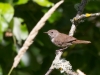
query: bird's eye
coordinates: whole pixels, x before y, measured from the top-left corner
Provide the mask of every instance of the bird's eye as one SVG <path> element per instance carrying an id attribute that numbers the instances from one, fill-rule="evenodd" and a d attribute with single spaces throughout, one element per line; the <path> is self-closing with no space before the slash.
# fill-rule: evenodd
<path id="1" fill-rule="evenodd" d="M 53 33 L 52 31 L 51 33 Z"/>

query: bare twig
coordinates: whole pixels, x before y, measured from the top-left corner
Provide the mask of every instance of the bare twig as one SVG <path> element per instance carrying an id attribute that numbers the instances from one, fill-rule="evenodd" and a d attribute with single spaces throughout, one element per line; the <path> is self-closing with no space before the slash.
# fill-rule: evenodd
<path id="1" fill-rule="evenodd" d="M 78 75 L 78 73 L 74 72 L 71 70 L 65 72 L 69 75 Z M 79 75 L 80 75 L 80 74 L 79 73 Z"/>
<path id="2" fill-rule="evenodd" d="M 82 14 L 86 4 L 88 0 L 82 0 L 80 5 L 79 6 L 78 12 L 77 13 L 75 17 L 71 20 L 72 24 L 71 28 L 69 32 L 69 36 L 73 36 L 76 29 L 76 27 L 79 22 L 77 21 L 79 21 L 78 17 L 79 19 L 81 14 Z M 81 74 L 77 72 L 78 73 L 70 71 L 69 73 L 72 75 L 83 75 Z M 77 20 L 76 21 L 76 19 L 77 19 Z M 67 72 L 66 71 L 66 73 L 67 73 Z M 84 73 L 84 75 L 85 75 L 85 74 Z"/>
<path id="3" fill-rule="evenodd" d="M 80 4 L 78 9 L 77 16 L 81 15 L 88 1 L 89 0 L 82 0 Z"/>
<path id="4" fill-rule="evenodd" d="M 45 75 L 48 75 L 54 70 L 50 68 Z"/>
<path id="5" fill-rule="evenodd" d="M 75 32 L 76 28 L 75 24 L 72 24 L 71 28 L 69 32 L 69 36 L 73 36 L 74 34 L 74 30 Z"/>
<path id="6" fill-rule="evenodd" d="M 53 61 L 51 66 L 45 75 L 49 75 L 55 67 L 54 68 L 55 63 L 57 63 L 60 59 L 61 56 L 63 52 L 58 50 L 56 54 L 55 59 Z"/>
<path id="7" fill-rule="evenodd" d="M 29 35 L 22 47 L 19 51 L 17 56 L 15 57 L 13 65 L 11 69 L 12 71 L 13 69 L 14 68 L 18 65 L 18 64 L 20 61 L 20 60 L 26 51 L 33 42 L 33 40 L 38 33 L 39 31 L 44 25 L 46 21 L 51 15 L 63 2 L 63 0 L 60 1 L 53 6 L 41 19 L 32 30 Z M 10 70 L 10 73 L 7 73 L 10 75 L 11 72 Z"/>
<path id="8" fill-rule="evenodd" d="M 78 24 L 78 19 L 76 18 L 79 18 L 83 11 L 88 0 L 82 0 L 80 5 L 79 6 L 78 11 L 75 17 L 71 20 L 72 24 L 71 29 L 69 33 L 69 36 L 73 36 L 74 33 L 76 29 L 76 25 Z M 77 20 L 76 21 L 76 19 L 77 19 Z"/>
<path id="9" fill-rule="evenodd" d="M 76 18 L 74 18 L 74 22 L 75 21 L 81 20 L 85 18 L 92 17 L 100 16 L 100 13 L 85 13 L 87 14 L 83 14 Z"/>
<path id="10" fill-rule="evenodd" d="M 78 75 L 87 75 L 85 74 L 81 71 L 78 69 L 77 70 Z"/>

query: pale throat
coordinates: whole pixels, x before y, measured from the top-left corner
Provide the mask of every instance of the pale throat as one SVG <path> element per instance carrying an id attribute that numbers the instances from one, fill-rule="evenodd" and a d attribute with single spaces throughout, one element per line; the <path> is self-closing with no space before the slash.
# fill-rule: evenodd
<path id="1" fill-rule="evenodd" d="M 54 39 L 58 36 L 58 32 L 54 37 L 51 37 L 51 41 L 54 42 Z"/>

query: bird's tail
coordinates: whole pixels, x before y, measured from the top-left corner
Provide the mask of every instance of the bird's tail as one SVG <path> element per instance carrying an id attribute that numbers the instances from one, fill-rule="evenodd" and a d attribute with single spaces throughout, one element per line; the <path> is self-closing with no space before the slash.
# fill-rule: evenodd
<path id="1" fill-rule="evenodd" d="M 92 43 L 90 41 L 80 40 L 76 40 L 71 43 L 76 44 L 87 44 Z"/>

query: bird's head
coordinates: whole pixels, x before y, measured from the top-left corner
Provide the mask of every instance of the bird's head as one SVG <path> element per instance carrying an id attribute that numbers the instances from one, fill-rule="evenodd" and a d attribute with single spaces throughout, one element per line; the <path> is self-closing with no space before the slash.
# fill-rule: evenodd
<path id="1" fill-rule="evenodd" d="M 47 33 L 50 37 L 51 39 L 57 36 L 59 33 L 57 30 L 54 29 L 50 30 L 46 32 L 43 33 Z"/>

